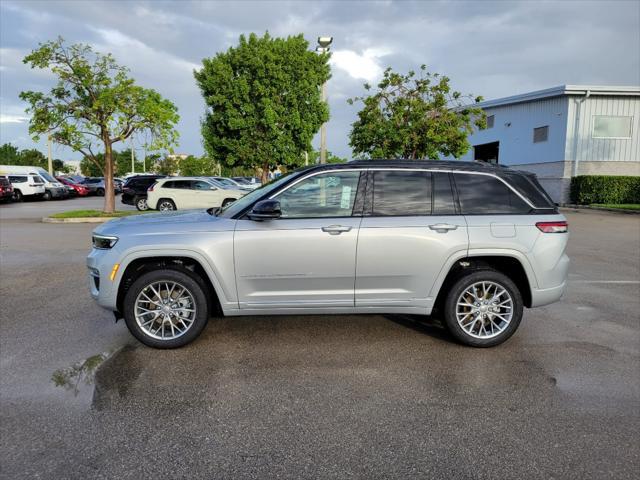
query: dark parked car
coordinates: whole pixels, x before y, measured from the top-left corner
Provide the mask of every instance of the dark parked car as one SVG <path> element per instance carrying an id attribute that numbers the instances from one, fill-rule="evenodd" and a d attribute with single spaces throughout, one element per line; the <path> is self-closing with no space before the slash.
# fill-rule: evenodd
<path id="1" fill-rule="evenodd" d="M 12 199 L 14 194 L 12 186 L 8 179 L 4 177 L 0 177 L 0 202 L 8 202 Z"/>
<path id="2" fill-rule="evenodd" d="M 130 177 L 127 179 L 123 186 L 121 199 L 122 203 L 135 206 L 138 210 L 143 211 L 148 210 L 147 199 L 147 190 L 158 178 L 165 178 L 165 175 L 140 175 Z"/>

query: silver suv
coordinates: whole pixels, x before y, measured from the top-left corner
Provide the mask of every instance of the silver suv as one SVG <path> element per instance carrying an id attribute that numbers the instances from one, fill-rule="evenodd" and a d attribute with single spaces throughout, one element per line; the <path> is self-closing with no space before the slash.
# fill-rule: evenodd
<path id="1" fill-rule="evenodd" d="M 567 223 L 533 175 L 483 163 L 431 161 L 361 161 L 338 165 L 313 166 L 295 171 L 254 191 L 221 209 L 141 215 L 109 221 L 93 231 L 93 247 L 87 259 L 91 291 L 98 304 L 115 312 L 116 318 L 123 317 L 132 334 L 146 345 L 161 348 L 179 347 L 193 341 L 203 330 L 210 316 L 305 314 L 395 313 L 429 315 L 436 311 L 452 335 L 462 343 L 480 348 L 500 344 L 513 334 L 521 321 L 523 309 L 555 303 L 564 292 L 569 261 L 564 251 L 568 240 Z"/>

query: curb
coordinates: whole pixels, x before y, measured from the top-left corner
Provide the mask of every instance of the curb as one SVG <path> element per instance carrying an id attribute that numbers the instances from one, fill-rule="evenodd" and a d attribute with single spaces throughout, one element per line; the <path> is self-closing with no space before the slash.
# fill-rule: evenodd
<path id="1" fill-rule="evenodd" d="M 66 218 L 61 218 L 43 217 L 41 221 L 44 223 L 60 224 L 69 223 L 103 223 L 120 217 L 88 217 Z"/>
<path id="2" fill-rule="evenodd" d="M 559 208 L 578 210 L 588 210 L 609 212 L 636 215 L 640 215 L 640 210 L 620 209 L 601 207 L 582 205 L 573 205 L 565 204 Z"/>

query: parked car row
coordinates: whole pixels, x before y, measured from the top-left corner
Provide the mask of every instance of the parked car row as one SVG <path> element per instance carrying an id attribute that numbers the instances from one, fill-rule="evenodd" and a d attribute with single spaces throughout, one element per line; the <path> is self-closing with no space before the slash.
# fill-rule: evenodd
<path id="1" fill-rule="evenodd" d="M 207 208 L 213 208 L 222 207 L 236 200 L 261 185 L 257 182 L 252 182 L 241 177 L 236 180 L 224 177 L 171 177 L 159 175 L 140 175 L 128 178 L 123 187 L 122 203 L 135 206 L 139 210 L 155 209 L 162 211 L 168 211 L 180 209 Z M 242 184 L 239 179 L 245 180 Z"/>

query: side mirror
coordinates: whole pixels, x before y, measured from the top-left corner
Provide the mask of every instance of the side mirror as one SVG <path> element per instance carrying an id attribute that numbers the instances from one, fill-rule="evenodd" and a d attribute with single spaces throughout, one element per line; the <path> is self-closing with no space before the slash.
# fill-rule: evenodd
<path id="1" fill-rule="evenodd" d="M 252 209 L 248 214 L 249 219 L 257 221 L 272 219 L 278 219 L 281 215 L 281 211 L 280 202 L 277 200 L 263 200 L 255 204 Z"/>

